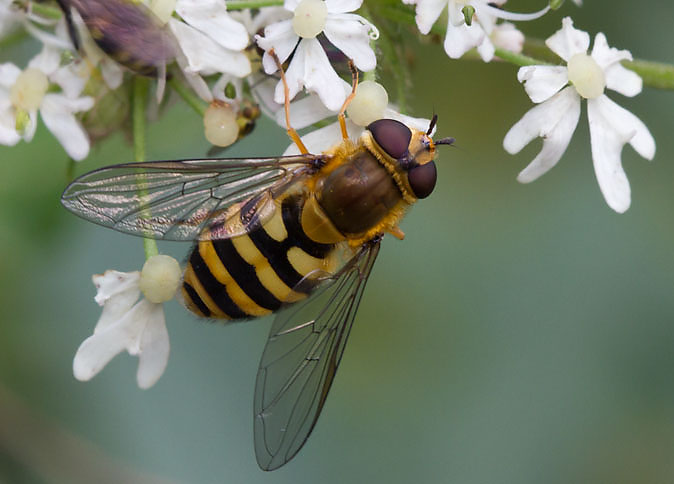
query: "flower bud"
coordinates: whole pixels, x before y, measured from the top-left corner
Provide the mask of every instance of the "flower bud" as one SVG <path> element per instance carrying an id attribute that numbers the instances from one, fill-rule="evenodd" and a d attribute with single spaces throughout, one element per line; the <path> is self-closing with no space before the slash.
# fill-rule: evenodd
<path id="1" fill-rule="evenodd" d="M 204 117 L 205 138 L 214 146 L 226 147 L 235 142 L 239 133 L 239 127 L 236 120 L 237 114 L 230 104 L 217 101 L 212 103 L 206 110 Z"/>
<path id="2" fill-rule="evenodd" d="M 364 81 L 358 85 L 356 95 L 347 108 L 347 113 L 350 119 L 356 124 L 360 126 L 366 126 L 372 122 L 382 118 L 384 111 L 388 104 L 388 95 L 384 87 L 379 83 L 372 81 Z"/>
<path id="3" fill-rule="evenodd" d="M 145 263 L 141 272 L 139 284 L 140 289 L 149 301 L 155 303 L 162 303 L 172 299 L 175 295 L 181 280 L 181 270 L 177 261 L 172 257 L 165 255 L 156 255 L 149 258 Z"/>

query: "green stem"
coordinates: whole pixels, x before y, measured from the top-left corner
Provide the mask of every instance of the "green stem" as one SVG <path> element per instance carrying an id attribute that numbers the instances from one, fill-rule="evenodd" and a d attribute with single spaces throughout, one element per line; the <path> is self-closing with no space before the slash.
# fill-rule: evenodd
<path id="1" fill-rule="evenodd" d="M 662 89 L 674 90 L 674 65 L 650 61 L 640 60 L 638 59 L 633 61 L 623 61 L 622 64 L 625 67 L 634 71 L 643 79 L 644 85 L 651 87 Z"/>
<path id="2" fill-rule="evenodd" d="M 227 2 L 227 9 L 231 11 L 232 10 L 239 10 L 251 8 L 258 8 L 270 6 L 281 6 L 284 4 L 283 0 L 243 0 L 237 1 L 235 0 Z"/>
<path id="3" fill-rule="evenodd" d="M 140 162 L 145 161 L 145 156 L 146 134 L 145 130 L 146 124 L 145 111 L 147 102 L 148 88 L 148 79 L 135 75 L 132 94 L 133 100 L 132 122 L 134 153 L 134 158 L 136 162 Z M 144 238 L 143 241 L 145 255 L 146 259 L 158 254 L 158 248 L 155 240 L 151 238 Z M 138 183 L 141 199 L 147 194 L 144 179 L 139 177 Z"/>
<path id="4" fill-rule="evenodd" d="M 495 56 L 505 61 L 518 66 L 537 65 L 548 65 L 549 63 L 545 61 L 536 58 L 521 54 L 515 53 L 511 51 L 501 48 L 495 46 Z"/>
<path id="5" fill-rule="evenodd" d="M 190 89 L 187 87 L 174 77 L 172 77 L 168 82 L 172 89 L 191 107 L 203 118 L 207 109 L 208 105 Z"/>

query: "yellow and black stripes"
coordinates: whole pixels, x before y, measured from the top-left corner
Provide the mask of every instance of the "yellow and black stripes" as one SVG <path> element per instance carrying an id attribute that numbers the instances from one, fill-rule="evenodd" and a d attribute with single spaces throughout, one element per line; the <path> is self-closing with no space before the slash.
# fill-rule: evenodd
<path id="1" fill-rule="evenodd" d="M 283 303 L 303 299 L 311 290 L 311 285 L 299 284 L 307 274 L 317 269 L 328 270 L 332 267 L 330 260 L 335 245 L 318 243 L 308 238 L 301 224 L 301 215 L 305 198 L 297 195 L 283 199 L 273 216 L 261 226 L 254 216 L 246 220 L 249 230 L 247 234 L 229 239 L 213 240 L 202 240 L 196 245 L 189 259 L 184 278 L 183 295 L 187 306 L 195 313 L 208 317 L 231 319 L 246 319 L 270 314 L 280 308 Z M 247 213 L 242 206 L 242 219 Z"/>

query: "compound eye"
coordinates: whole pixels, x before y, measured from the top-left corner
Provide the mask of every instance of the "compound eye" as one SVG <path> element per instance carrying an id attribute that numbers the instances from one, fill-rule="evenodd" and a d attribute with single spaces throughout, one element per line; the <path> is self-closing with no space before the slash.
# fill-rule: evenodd
<path id="1" fill-rule="evenodd" d="M 420 199 L 428 197 L 432 192 L 436 184 L 437 176 L 437 170 L 434 161 L 431 161 L 423 165 L 419 165 L 409 170 L 408 175 L 408 181 L 416 197 Z"/>
<path id="2" fill-rule="evenodd" d="M 408 149 L 412 134 L 410 129 L 401 122 L 391 119 L 380 119 L 369 124 L 367 128 L 372 134 L 375 141 L 388 155 L 397 160 L 404 156 Z"/>

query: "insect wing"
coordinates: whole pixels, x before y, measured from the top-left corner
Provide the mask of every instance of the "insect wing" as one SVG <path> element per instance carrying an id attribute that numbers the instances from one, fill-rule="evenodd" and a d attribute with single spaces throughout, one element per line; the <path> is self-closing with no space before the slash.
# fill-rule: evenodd
<path id="1" fill-rule="evenodd" d="M 314 427 L 326 400 L 344 349 L 366 283 L 379 250 L 379 239 L 362 247 L 340 272 L 322 282 L 310 298 L 290 306 L 279 313 L 274 322 L 261 360 L 256 382 L 254 409 L 255 446 L 258 465 L 265 470 L 273 470 L 285 464 L 301 449 Z"/>
<path id="2" fill-rule="evenodd" d="M 64 191 L 61 200 L 66 208 L 85 219 L 124 233 L 164 240 L 192 240 L 200 238 L 227 238 L 247 232 L 247 222 L 253 219 L 262 223 L 276 211 L 275 197 L 309 174 L 313 173 L 315 160 L 320 160 L 322 155 L 306 155 L 270 158 L 184 160 L 130 163 L 103 168 L 83 175 L 71 183 Z M 204 233 L 206 225 L 217 228 Z"/>

